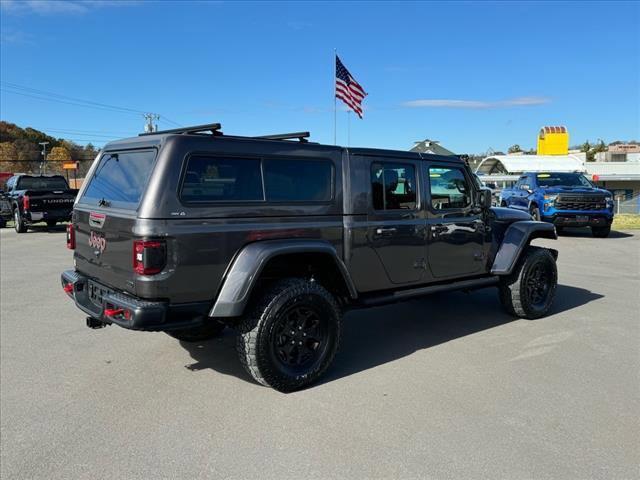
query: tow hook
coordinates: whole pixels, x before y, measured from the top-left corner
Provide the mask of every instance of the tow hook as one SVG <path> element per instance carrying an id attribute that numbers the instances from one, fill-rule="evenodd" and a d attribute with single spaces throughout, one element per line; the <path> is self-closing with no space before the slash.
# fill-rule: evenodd
<path id="1" fill-rule="evenodd" d="M 106 327 L 108 324 L 98 319 L 91 317 L 87 317 L 86 320 L 86 324 L 88 328 L 94 329 L 98 329 Z"/>

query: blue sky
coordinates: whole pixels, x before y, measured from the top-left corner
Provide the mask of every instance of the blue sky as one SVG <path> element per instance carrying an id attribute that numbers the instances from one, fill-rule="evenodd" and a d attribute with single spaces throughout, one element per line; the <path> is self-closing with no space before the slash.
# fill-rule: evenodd
<path id="1" fill-rule="evenodd" d="M 3 90 L 11 90 L 10 84 L 111 105 L 162 114 L 160 128 L 221 121 L 227 133 L 250 135 L 309 130 L 314 140 L 333 144 L 333 48 L 367 92 L 364 121 L 351 116 L 351 145 L 406 149 L 415 141 L 430 137 L 459 153 L 481 153 L 490 148 L 502 151 L 515 142 L 526 148 L 534 147 L 537 131 L 542 125 L 567 125 L 573 145 L 602 138 L 606 141 L 640 139 L 640 4 L 607 2 L 517 3 L 288 2 L 155 2 L 1 1 L 1 77 Z M 1 91 L 0 116 L 3 120 L 40 129 L 54 135 L 99 145 L 109 138 L 131 135 L 141 131 L 144 122 L 138 113 L 108 111 L 46 101 Z M 338 143 L 347 144 L 347 113 L 338 110 Z"/>

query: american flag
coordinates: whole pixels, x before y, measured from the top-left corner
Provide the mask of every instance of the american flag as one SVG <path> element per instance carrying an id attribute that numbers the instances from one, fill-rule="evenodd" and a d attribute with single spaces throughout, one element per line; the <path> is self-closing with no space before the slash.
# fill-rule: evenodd
<path id="1" fill-rule="evenodd" d="M 336 87 L 335 96 L 340 99 L 361 118 L 363 117 L 362 101 L 367 94 L 361 86 L 356 81 L 342 63 L 336 54 L 336 66 L 335 70 L 336 76 Z"/>

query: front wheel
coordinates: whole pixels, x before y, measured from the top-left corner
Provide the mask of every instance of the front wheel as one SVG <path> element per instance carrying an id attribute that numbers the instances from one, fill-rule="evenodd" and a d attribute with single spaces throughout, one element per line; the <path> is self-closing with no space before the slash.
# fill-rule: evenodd
<path id="1" fill-rule="evenodd" d="M 533 206 L 531 209 L 530 213 L 533 220 L 537 221 L 541 221 L 541 215 L 540 210 L 537 206 Z"/>
<path id="2" fill-rule="evenodd" d="M 529 246 L 522 254 L 512 274 L 507 277 L 502 278 L 499 286 L 500 298 L 503 307 L 511 314 L 521 318 L 534 319 L 545 316 L 548 312 L 554 299 L 557 286 L 557 270 L 555 258 L 549 250 L 544 248 Z"/>
<path id="3" fill-rule="evenodd" d="M 241 361 L 247 372 L 258 382 L 282 392 L 290 392 L 306 387 L 322 376 L 332 362 L 337 350 L 341 331 L 341 312 L 333 296 L 323 287 L 314 281 L 294 278 L 289 278 L 277 282 L 258 298 L 253 309 L 240 325 L 237 343 L 237 350 Z"/>
<path id="4" fill-rule="evenodd" d="M 27 232 L 27 227 L 25 222 L 24 221 L 18 208 L 17 207 L 14 211 L 14 227 L 16 232 L 19 233 L 23 233 Z"/>
<path id="5" fill-rule="evenodd" d="M 208 319 L 201 325 L 197 327 L 188 328 L 166 331 L 167 334 L 179 340 L 189 342 L 197 342 L 206 340 L 217 337 L 220 335 L 225 328 L 225 324 L 217 320 L 212 319 Z"/>
<path id="6" fill-rule="evenodd" d="M 611 230 L 611 226 L 607 226 L 605 227 L 591 227 L 592 233 L 593 236 L 597 238 L 605 238 L 609 236 Z"/>

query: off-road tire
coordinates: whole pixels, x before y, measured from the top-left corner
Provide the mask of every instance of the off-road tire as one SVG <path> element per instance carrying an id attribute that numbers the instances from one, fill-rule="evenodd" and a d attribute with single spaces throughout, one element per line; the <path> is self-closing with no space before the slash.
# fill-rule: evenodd
<path id="1" fill-rule="evenodd" d="M 27 227 L 18 208 L 17 207 L 14 211 L 14 227 L 16 232 L 19 233 L 26 233 L 27 231 Z"/>
<path id="2" fill-rule="evenodd" d="M 508 313 L 521 318 L 534 319 L 545 316 L 553 303 L 557 286 L 557 271 L 555 259 L 550 250 L 540 247 L 528 246 L 522 254 L 512 274 L 501 279 L 499 287 L 499 294 L 502 305 Z M 532 274 L 538 267 L 543 269 L 548 277 L 545 282 L 547 289 L 544 294 L 544 299 L 540 302 L 533 302 L 529 289 L 529 282 L 533 281 Z"/>
<path id="3" fill-rule="evenodd" d="M 604 227 L 591 227 L 592 235 L 597 238 L 605 238 L 609 236 L 611 230 L 611 226 L 608 226 Z"/>
<path id="4" fill-rule="evenodd" d="M 203 324 L 197 327 L 173 330 L 170 330 L 165 333 L 181 341 L 190 342 L 197 342 L 206 340 L 217 337 L 222 333 L 225 328 L 225 324 L 217 320 L 211 319 L 206 319 Z"/>
<path id="5" fill-rule="evenodd" d="M 533 220 L 537 221 L 541 221 L 541 214 L 540 209 L 536 206 L 532 206 L 530 210 L 530 214 L 531 214 Z"/>
<path id="6" fill-rule="evenodd" d="M 564 227 L 559 227 L 557 226 L 555 227 L 557 235 L 560 235 L 564 233 Z"/>
<path id="7" fill-rule="evenodd" d="M 51 229 L 55 227 L 57 223 L 55 220 L 49 220 L 51 221 L 47 221 L 46 224 L 48 229 Z"/>
<path id="8" fill-rule="evenodd" d="M 240 360 L 245 369 L 256 382 L 283 392 L 292 392 L 303 388 L 313 383 L 322 376 L 332 362 L 338 349 L 341 331 L 341 311 L 334 297 L 323 287 L 315 281 L 295 278 L 290 278 L 277 281 L 253 302 L 253 306 L 238 327 L 239 333 L 236 346 Z M 325 334 L 318 347 L 317 358 L 312 356 L 312 361 L 308 366 L 289 367 L 278 357 L 281 347 L 276 344 L 282 340 L 282 335 L 277 334 L 283 323 L 289 321 L 289 313 L 301 308 L 315 312 Z"/>

